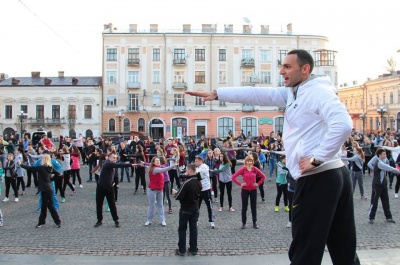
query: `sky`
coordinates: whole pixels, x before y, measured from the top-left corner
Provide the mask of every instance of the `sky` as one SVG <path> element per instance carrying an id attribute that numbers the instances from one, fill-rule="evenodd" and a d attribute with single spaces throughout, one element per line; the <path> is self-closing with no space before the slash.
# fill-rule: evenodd
<path id="1" fill-rule="evenodd" d="M 292 22 L 294 34 L 320 35 L 328 37 L 330 41 L 328 48 L 337 51 L 337 59 L 339 84 L 356 82 L 363 83 L 369 78 L 376 78 L 387 71 L 387 60 L 392 57 L 400 68 L 400 31 L 399 0 L 306 0 L 302 1 L 294 0 L 279 1 L 267 0 L 203 0 L 197 1 L 185 0 L 28 0 L 0 0 L 0 73 L 5 73 L 10 77 L 19 77 L 30 76 L 31 71 L 40 71 L 42 76 L 57 76 L 59 71 L 64 71 L 66 76 L 102 76 L 102 33 L 104 24 L 112 23 L 119 29 L 128 29 L 128 24 L 138 24 L 139 29 L 148 29 L 150 24 L 158 24 L 160 29 L 182 29 L 182 24 L 192 24 L 192 29 L 200 29 L 202 24 L 216 24 L 219 29 L 225 24 L 233 24 L 235 29 L 240 30 L 245 22 L 243 18 L 248 18 L 253 28 L 259 29 L 261 25 L 269 25 L 271 34 L 286 31 L 286 25 Z"/>

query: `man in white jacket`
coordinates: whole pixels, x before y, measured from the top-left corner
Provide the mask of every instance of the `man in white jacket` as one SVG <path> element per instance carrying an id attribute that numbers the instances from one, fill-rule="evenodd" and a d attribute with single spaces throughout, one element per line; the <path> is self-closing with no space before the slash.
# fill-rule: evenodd
<path id="1" fill-rule="evenodd" d="M 352 122 L 345 107 L 339 100 L 336 94 L 336 90 L 327 76 L 311 76 L 314 64 L 312 56 L 306 50 L 293 50 L 284 58 L 280 72 L 284 80 L 285 87 L 272 88 L 258 87 L 226 87 L 210 92 L 184 92 L 190 95 L 204 97 L 205 101 L 214 100 L 264 106 L 274 106 L 285 107 L 285 116 L 283 132 L 283 140 L 287 157 L 287 166 L 293 178 L 297 180 L 297 186 L 294 198 L 292 212 L 292 232 L 293 240 L 288 253 L 292 264 L 320 264 L 327 244 L 333 264 L 360 264 L 356 251 L 356 234 L 352 190 L 352 185 L 349 173 L 340 158 L 340 148 L 350 134 L 352 127 Z"/>

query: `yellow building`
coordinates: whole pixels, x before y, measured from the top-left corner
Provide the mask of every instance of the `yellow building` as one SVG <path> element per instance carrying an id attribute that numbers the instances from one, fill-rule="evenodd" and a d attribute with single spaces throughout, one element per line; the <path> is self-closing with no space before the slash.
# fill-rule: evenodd
<path id="1" fill-rule="evenodd" d="M 346 105 L 353 120 L 354 128 L 361 131 L 363 128 L 363 112 L 365 116 L 364 121 L 364 127 L 366 132 L 381 130 L 385 130 L 389 128 L 392 130 L 398 130 L 400 126 L 400 71 L 389 74 L 384 74 L 373 80 L 368 80 L 361 85 L 355 85 L 339 89 L 338 94 L 341 101 Z"/>
<path id="2" fill-rule="evenodd" d="M 212 137 L 226 137 L 230 129 L 236 137 L 242 128 L 247 133 L 256 136 L 262 133 L 266 136 L 271 131 L 282 130 L 283 120 L 283 110 L 276 107 L 262 107 L 220 102 L 204 102 L 199 98 L 185 95 L 184 91 L 211 91 L 219 87 L 240 86 L 246 87 L 253 86 L 280 86 L 284 83 L 279 73 L 281 62 L 288 52 L 294 49 L 304 49 L 309 51 L 315 59 L 315 67 L 314 74 L 325 74 L 330 76 L 332 81 L 337 85 L 337 74 L 335 58 L 335 51 L 327 49 L 328 39 L 323 36 L 293 34 L 291 23 L 287 28 L 287 32 L 276 34 L 270 34 L 268 26 L 264 25 L 257 31 L 248 25 L 244 25 L 240 31 L 234 30 L 233 25 L 225 25 L 219 29 L 217 25 L 203 24 L 200 30 L 192 29 L 191 25 L 185 24 L 180 31 L 159 32 L 157 24 L 151 24 L 148 32 L 139 31 L 136 24 L 130 24 L 128 30 L 118 30 L 111 23 L 104 26 L 103 39 L 103 132 L 107 136 L 120 132 L 126 134 L 137 132 L 156 138 L 174 136 L 184 137 L 188 135 Z"/>

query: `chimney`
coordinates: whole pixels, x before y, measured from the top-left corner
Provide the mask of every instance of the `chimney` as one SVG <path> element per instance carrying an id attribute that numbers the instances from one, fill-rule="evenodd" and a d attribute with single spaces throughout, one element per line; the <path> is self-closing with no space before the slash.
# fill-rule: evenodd
<path id="1" fill-rule="evenodd" d="M 136 33 L 137 31 L 137 24 L 129 24 L 129 32 L 132 33 Z"/>
<path id="2" fill-rule="evenodd" d="M 6 80 L 5 79 L 5 73 L 0 73 L 0 81 Z"/>
<path id="3" fill-rule="evenodd" d="M 53 81 L 52 80 L 46 77 L 44 81 L 45 85 L 51 85 L 49 84 Z"/>
<path id="4" fill-rule="evenodd" d="M 72 80 L 72 84 L 75 85 L 77 84 L 79 80 L 77 78 L 73 77 Z"/>
<path id="5" fill-rule="evenodd" d="M 104 24 L 104 30 L 110 30 L 110 32 L 112 32 L 113 26 L 113 24 L 111 23 L 107 24 Z"/>
<path id="6" fill-rule="evenodd" d="M 371 81 L 371 78 L 369 77 L 368 76 L 367 81 Z"/>
<path id="7" fill-rule="evenodd" d="M 287 33 L 288 35 L 292 35 L 292 23 L 289 23 L 287 26 Z"/>
<path id="8" fill-rule="evenodd" d="M 15 79 L 17 78 L 12 78 L 12 85 L 16 85 L 21 81 L 17 79 Z"/>
<path id="9" fill-rule="evenodd" d="M 157 33 L 158 31 L 158 24 L 150 24 L 150 32 L 153 33 Z"/>
<path id="10" fill-rule="evenodd" d="M 353 85 L 357 85 L 357 81 L 353 81 Z"/>
<path id="11" fill-rule="evenodd" d="M 34 78 L 40 78 L 40 71 L 32 71 L 31 73 L 31 77 Z"/>
<path id="12" fill-rule="evenodd" d="M 261 25 L 261 34 L 269 34 L 269 25 Z"/>
<path id="13" fill-rule="evenodd" d="M 233 24 L 225 24 L 224 27 L 224 33 L 233 33 Z"/>
<path id="14" fill-rule="evenodd" d="M 246 33 L 251 33 L 252 32 L 251 27 L 250 25 L 243 25 L 243 33 L 248 34 Z"/>
<path id="15" fill-rule="evenodd" d="M 212 28 L 211 30 L 211 24 L 202 24 L 202 33 L 207 33 L 211 32 Z"/>
<path id="16" fill-rule="evenodd" d="M 64 76 L 64 71 L 58 71 L 58 76 L 59 78 L 63 78 Z"/>
<path id="17" fill-rule="evenodd" d="M 183 24 L 183 33 L 190 33 L 191 31 L 191 24 Z"/>

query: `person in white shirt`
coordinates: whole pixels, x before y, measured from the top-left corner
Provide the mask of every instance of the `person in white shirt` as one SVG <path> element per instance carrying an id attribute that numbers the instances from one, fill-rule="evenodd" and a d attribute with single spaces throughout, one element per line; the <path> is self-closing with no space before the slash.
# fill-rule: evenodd
<path id="1" fill-rule="evenodd" d="M 285 108 L 284 115 L 283 140 L 287 157 L 287 166 L 293 177 L 297 182 L 297 186 L 294 196 L 292 212 L 292 232 L 293 240 L 290 247 L 289 256 L 292 265 L 305 264 L 320 264 L 327 244 L 333 264 L 360 264 L 356 251 L 356 235 L 352 189 L 352 185 L 349 173 L 341 159 L 340 152 L 341 146 L 350 135 L 352 128 L 352 122 L 345 107 L 340 101 L 336 93 L 336 89 L 330 81 L 329 77 L 311 75 L 314 65 L 314 61 L 311 55 L 305 50 L 291 50 L 284 59 L 280 73 L 284 80 L 284 87 L 273 88 L 257 87 L 223 87 L 211 92 L 196 92 L 188 91 L 184 93 L 194 96 L 203 97 L 205 101 L 215 100 L 263 106 L 276 106 Z"/>

